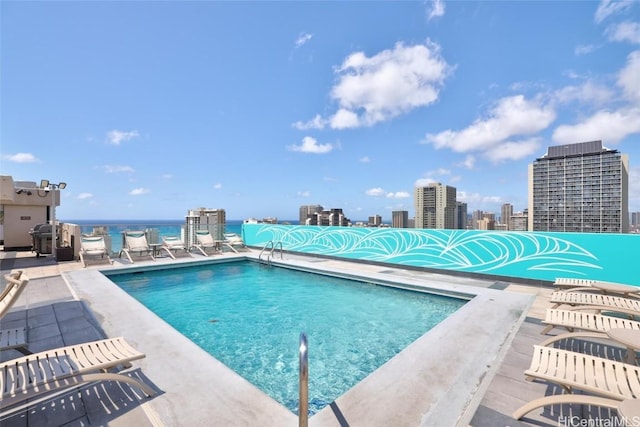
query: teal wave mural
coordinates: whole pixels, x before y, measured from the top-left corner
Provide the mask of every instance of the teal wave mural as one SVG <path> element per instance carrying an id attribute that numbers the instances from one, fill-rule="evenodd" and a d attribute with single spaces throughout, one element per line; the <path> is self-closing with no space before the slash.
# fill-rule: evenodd
<path id="1" fill-rule="evenodd" d="M 477 273 L 542 280 L 553 280 L 557 277 L 577 277 L 620 282 L 640 284 L 640 277 L 631 277 L 630 272 L 640 251 L 640 235 L 568 233 L 515 232 L 490 231 L 337 227 L 295 226 L 264 224 L 244 224 L 243 237 L 250 246 L 262 247 L 269 242 L 280 242 L 285 250 L 417 267 Z"/>

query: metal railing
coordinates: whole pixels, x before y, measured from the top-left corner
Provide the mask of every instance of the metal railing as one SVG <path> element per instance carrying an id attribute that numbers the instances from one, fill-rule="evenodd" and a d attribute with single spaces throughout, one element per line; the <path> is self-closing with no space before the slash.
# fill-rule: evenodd
<path id="1" fill-rule="evenodd" d="M 262 259 L 262 255 L 270 246 L 271 250 L 268 252 L 266 262 L 269 265 L 271 265 L 271 261 L 274 253 L 278 246 L 280 247 L 280 259 L 283 259 L 283 249 L 282 242 L 278 242 L 274 244 L 275 243 L 271 240 L 266 243 L 262 249 L 259 254 L 259 260 L 261 263 Z"/>
<path id="2" fill-rule="evenodd" d="M 308 423 L 308 348 L 306 335 L 303 331 L 300 335 L 299 360 L 299 427 L 307 427 Z"/>

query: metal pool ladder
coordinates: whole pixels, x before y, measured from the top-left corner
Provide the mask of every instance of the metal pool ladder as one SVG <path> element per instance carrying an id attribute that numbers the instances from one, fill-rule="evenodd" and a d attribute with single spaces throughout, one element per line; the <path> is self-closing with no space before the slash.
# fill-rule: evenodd
<path id="1" fill-rule="evenodd" d="M 306 333 L 302 332 L 300 335 L 299 360 L 299 427 L 308 427 L 308 350 Z"/>
<path id="2" fill-rule="evenodd" d="M 262 260 L 262 255 L 269 246 L 271 248 L 267 255 L 266 263 L 271 266 L 271 261 L 274 253 L 278 246 L 280 247 L 280 259 L 283 259 L 283 248 L 281 240 L 275 243 L 271 240 L 270 241 L 266 243 L 264 247 L 262 249 L 259 255 L 259 262 L 263 261 Z"/>

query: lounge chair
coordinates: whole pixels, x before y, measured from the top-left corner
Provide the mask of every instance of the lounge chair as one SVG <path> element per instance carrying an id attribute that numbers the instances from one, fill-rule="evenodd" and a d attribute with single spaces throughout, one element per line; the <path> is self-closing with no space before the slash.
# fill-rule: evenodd
<path id="1" fill-rule="evenodd" d="M 192 246 L 199 250 L 204 256 L 209 256 L 208 250 L 209 252 L 216 253 L 220 251 L 220 241 L 215 241 L 212 236 L 208 230 L 196 230 L 195 235 L 196 235 L 197 243 Z"/>
<path id="2" fill-rule="evenodd" d="M 554 305 L 550 308 L 556 308 L 562 305 L 577 306 L 586 306 L 598 311 L 606 310 L 623 312 L 632 315 L 640 315 L 640 300 L 633 298 L 627 298 L 596 293 L 592 293 L 563 291 L 555 291 L 550 297 L 550 302 Z"/>
<path id="3" fill-rule="evenodd" d="M 84 267 L 88 266 L 86 262 L 87 258 L 95 258 L 106 259 L 110 264 L 114 263 L 111 259 L 103 236 L 81 236 L 81 247 L 79 253 L 80 259 Z"/>
<path id="4" fill-rule="evenodd" d="M 125 247 L 123 247 L 119 254 L 120 258 L 123 252 L 127 257 L 132 264 L 134 262 L 131 255 L 136 253 L 141 256 L 146 253 L 150 256 L 152 260 L 156 260 L 153 255 L 153 250 L 147 242 L 146 236 L 144 232 L 130 232 L 125 232 Z"/>
<path id="5" fill-rule="evenodd" d="M 628 399 L 638 399 L 640 395 L 640 367 L 622 362 L 546 346 L 534 345 L 534 351 L 530 367 L 524 373 L 528 380 L 538 379 L 551 382 L 561 386 L 570 394 L 575 388 L 600 397 L 568 394 L 547 396 L 532 401 L 524 405 L 513 413 L 514 419 L 519 419 L 532 410 L 545 406 L 566 403 L 584 403 L 612 407 L 613 402 L 607 403 L 606 398 L 619 402 Z"/>
<path id="6" fill-rule="evenodd" d="M 631 320 L 619 317 L 585 312 L 577 310 L 547 309 L 545 319 L 541 322 L 547 325 L 540 334 L 546 334 L 555 327 L 564 327 L 570 332 L 577 330 L 597 332 L 605 332 L 610 329 L 617 328 L 635 329 L 640 331 L 640 321 Z"/>
<path id="7" fill-rule="evenodd" d="M 591 285 L 597 281 L 590 279 L 566 278 L 556 278 L 554 284 L 558 290 L 567 290 L 571 289 L 576 290 L 588 290 L 592 289 Z"/>
<path id="8" fill-rule="evenodd" d="M 4 277 L 7 283 L 0 296 L 0 321 L 15 303 L 25 288 L 29 281 L 28 276 L 21 271 L 5 275 Z M 26 337 L 27 333 L 24 327 L 0 330 L 0 350 L 4 350 L 15 349 L 24 354 L 30 354 L 27 348 L 27 344 Z"/>
<path id="9" fill-rule="evenodd" d="M 237 249 L 244 250 L 248 250 L 244 242 L 241 237 L 234 233 L 225 233 L 224 236 L 223 245 L 227 247 L 233 251 L 233 252 L 238 253 Z"/>
<path id="10" fill-rule="evenodd" d="M 3 415 L 20 410 L 50 398 L 52 393 L 56 394 L 70 388 L 97 381 L 115 381 L 127 383 L 137 387 L 149 397 L 157 393 L 149 386 L 125 374 L 109 372 L 107 371 L 120 367 L 129 367 L 131 361 L 141 359 L 146 356 L 132 347 L 122 337 L 118 337 L 53 349 L 26 356 L 0 363 L 0 387 L 2 394 L 0 405 Z"/>
<path id="11" fill-rule="evenodd" d="M 175 259 L 175 255 L 179 252 L 183 251 L 190 256 L 190 254 L 181 238 L 174 236 L 163 236 L 162 239 L 163 241 L 161 249 L 168 253 L 171 258 Z"/>

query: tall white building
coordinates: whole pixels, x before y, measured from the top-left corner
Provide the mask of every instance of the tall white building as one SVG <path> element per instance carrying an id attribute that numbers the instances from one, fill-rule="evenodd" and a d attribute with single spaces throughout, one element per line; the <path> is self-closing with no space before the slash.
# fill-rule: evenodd
<path id="1" fill-rule="evenodd" d="M 197 240 L 195 234 L 197 230 L 208 230 L 213 237 L 214 240 L 223 240 L 226 224 L 226 214 L 224 209 L 198 208 L 197 209 L 189 210 L 185 220 L 185 230 L 183 238 L 187 247 L 188 248 L 197 243 Z"/>
<path id="2" fill-rule="evenodd" d="M 444 229 L 454 229 L 456 226 L 456 188 L 438 183 L 432 183 L 425 187 L 416 187 L 414 192 L 415 214 L 415 228 Z"/>
<path id="3" fill-rule="evenodd" d="M 629 224 L 628 203 L 628 155 L 603 147 L 601 141 L 586 142 L 549 147 L 547 153 L 529 166 L 529 231 L 620 233 L 628 233 Z"/>

